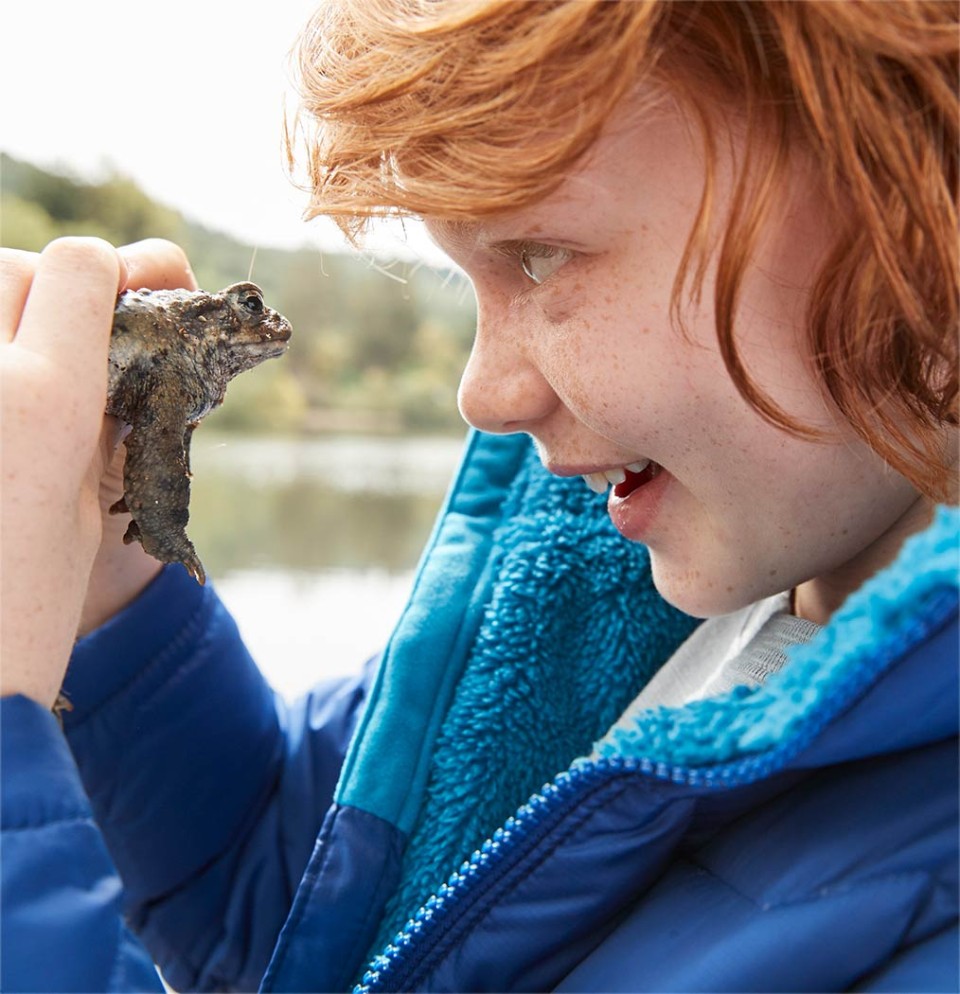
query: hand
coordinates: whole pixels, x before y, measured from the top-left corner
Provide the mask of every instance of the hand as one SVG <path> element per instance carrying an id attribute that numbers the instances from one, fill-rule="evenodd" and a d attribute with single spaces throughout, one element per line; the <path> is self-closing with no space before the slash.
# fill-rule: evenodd
<path id="1" fill-rule="evenodd" d="M 23 693 L 50 707 L 56 698 L 78 629 L 98 625 L 136 595 L 160 569 L 137 545 L 123 546 L 121 539 L 127 519 L 108 516 L 107 508 L 122 492 L 121 425 L 104 416 L 108 346 L 117 292 L 127 287 L 196 287 L 182 252 L 168 242 L 148 241 L 117 251 L 101 240 L 71 238 L 52 242 L 41 255 L 0 249 L 0 401 L 2 405 L 2 531 L 0 535 L 0 694 Z"/>

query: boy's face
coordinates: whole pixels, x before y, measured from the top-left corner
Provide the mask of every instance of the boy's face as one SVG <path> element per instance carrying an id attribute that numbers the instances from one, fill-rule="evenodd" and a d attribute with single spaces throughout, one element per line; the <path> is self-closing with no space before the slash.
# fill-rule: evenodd
<path id="1" fill-rule="evenodd" d="M 696 616 L 718 615 L 799 584 L 811 617 L 825 615 L 894 553 L 904 524 L 923 508 L 915 490 L 844 428 L 831 444 L 800 440 L 766 423 L 740 396 L 721 360 L 712 314 L 715 267 L 708 270 L 700 305 L 686 308 L 687 337 L 670 320 L 671 290 L 703 189 L 703 156 L 696 132 L 672 104 L 639 116 L 620 113 L 587 158 L 558 191 L 531 208 L 469 225 L 430 223 L 431 234 L 473 280 L 478 302 L 478 330 L 460 391 L 460 408 L 468 421 L 487 432 L 526 432 L 534 438 L 546 468 L 561 475 L 595 474 L 655 463 L 614 489 L 607 505 L 614 524 L 628 538 L 649 545 L 656 586 L 671 603 Z M 815 272 L 829 241 L 831 220 L 811 183 L 798 168 L 775 196 L 773 212 L 742 285 L 737 322 L 739 353 L 757 385 L 801 422 L 836 432 L 836 421 L 801 353 L 804 316 Z M 715 229 L 724 223 L 732 169 L 729 155 L 717 165 Z"/>

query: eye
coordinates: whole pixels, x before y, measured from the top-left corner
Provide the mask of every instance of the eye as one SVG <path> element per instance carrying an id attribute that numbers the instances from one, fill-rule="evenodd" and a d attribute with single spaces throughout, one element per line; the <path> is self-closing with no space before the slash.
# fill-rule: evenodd
<path id="1" fill-rule="evenodd" d="M 261 314 L 264 309 L 263 299 L 258 295 L 254 293 L 250 293 L 241 299 L 241 305 L 253 314 Z"/>
<path id="2" fill-rule="evenodd" d="M 554 246 L 536 243 L 523 243 L 518 248 L 518 255 L 521 267 L 525 275 L 534 283 L 539 285 L 544 282 L 572 258 L 573 254 L 570 250 Z"/>

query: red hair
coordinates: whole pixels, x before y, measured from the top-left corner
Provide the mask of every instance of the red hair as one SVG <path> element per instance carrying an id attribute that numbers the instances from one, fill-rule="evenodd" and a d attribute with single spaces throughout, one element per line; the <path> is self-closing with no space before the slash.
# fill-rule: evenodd
<path id="1" fill-rule="evenodd" d="M 684 291 L 697 296 L 706 268 L 718 110 L 733 108 L 746 123 L 748 159 L 741 164 L 718 254 L 714 307 L 719 345 L 728 369 L 744 397 L 770 421 L 801 436 L 818 434 L 791 419 L 755 386 L 739 357 L 734 331 L 739 290 L 756 239 L 793 149 L 800 146 L 815 165 L 838 222 L 834 245 L 816 280 L 808 322 L 809 351 L 825 391 L 858 435 L 925 494 L 943 499 L 954 481 L 944 438 L 957 421 L 958 268 L 957 237 L 958 127 L 958 4 L 933 0 L 898 2 L 703 2 L 578 0 L 574 2 L 495 0 L 327 0 L 304 31 L 297 51 L 302 108 L 296 124 L 306 144 L 312 194 L 310 215 L 329 214 L 353 237 L 370 216 L 399 213 L 467 221 L 528 205 L 551 193 L 591 146 L 616 106 L 645 79 L 675 94 L 700 124 L 708 156 L 702 205 L 674 286 L 674 314 L 679 318 Z"/>

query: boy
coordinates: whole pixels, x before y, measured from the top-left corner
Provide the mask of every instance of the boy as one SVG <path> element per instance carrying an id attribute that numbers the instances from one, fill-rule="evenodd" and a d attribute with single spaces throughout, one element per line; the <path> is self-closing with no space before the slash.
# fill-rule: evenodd
<path id="1" fill-rule="evenodd" d="M 13 409 L 12 478 L 4 499 L 5 620 L 4 794 L 5 967 L 11 986 L 121 988 L 149 984 L 149 958 L 119 924 L 118 905 L 175 988 L 292 990 L 730 990 L 949 989 L 957 985 L 957 528 L 956 497 L 956 7 L 948 4 L 325 3 L 302 37 L 300 64 L 314 207 L 357 232 L 365 216 L 398 210 L 418 215 L 474 282 L 480 310 L 476 344 L 461 385 L 462 412 L 477 427 L 420 571 L 414 594 L 375 672 L 355 685 L 322 688 L 288 712 L 273 701 L 214 594 L 102 536 L 96 489 L 111 490 L 109 436 L 98 442 L 103 351 L 116 286 L 188 284 L 187 263 L 168 246 L 140 245 L 120 256 L 98 243 L 57 243 L 41 256 L 7 261 L 5 400 Z M 65 720 L 69 752 L 49 715 L 78 617 L 82 632 L 66 683 L 76 709 Z M 54 396 L 65 439 L 37 435 Z M 41 940 L 71 953 L 52 964 L 29 954 Z"/>

